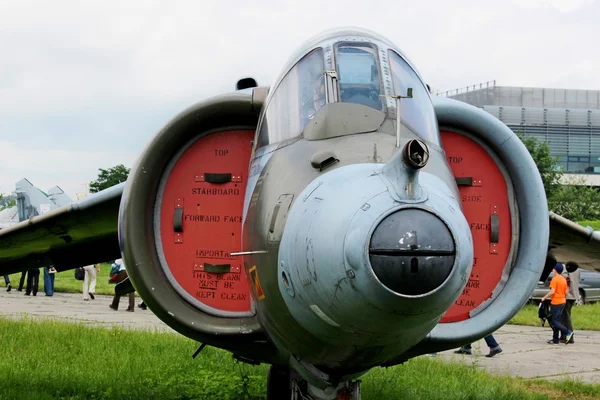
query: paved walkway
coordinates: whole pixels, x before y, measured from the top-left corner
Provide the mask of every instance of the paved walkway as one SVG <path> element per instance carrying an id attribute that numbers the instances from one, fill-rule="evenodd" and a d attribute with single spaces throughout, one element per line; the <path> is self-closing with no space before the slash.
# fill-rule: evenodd
<path id="1" fill-rule="evenodd" d="M 559 379 L 569 377 L 592 383 L 600 383 L 600 331 L 576 331 L 575 338 L 577 344 L 549 346 L 546 342 L 551 336 L 551 330 L 547 328 L 506 325 L 494 334 L 504 351 L 499 355 L 490 359 L 483 357 L 489 351 L 483 340 L 473 344 L 473 356 L 456 355 L 451 351 L 440 353 L 435 357 L 471 363 L 495 373 L 531 378 Z M 122 297 L 119 311 L 115 312 L 108 307 L 112 300 L 110 296 L 96 296 L 96 300 L 84 301 L 81 294 L 55 293 L 54 297 L 46 297 L 43 292 L 36 297 L 24 296 L 23 292 L 14 291 L 7 293 L 4 288 L 0 288 L 0 315 L 18 318 L 26 314 L 31 318 L 54 318 L 83 323 L 94 326 L 118 326 L 131 329 L 159 330 L 174 333 L 173 331 L 149 311 L 143 311 L 137 307 L 134 313 L 126 312 L 127 299 Z"/>
<path id="2" fill-rule="evenodd" d="M 550 345 L 545 342 L 553 336 L 550 328 L 534 327 L 511 325 L 506 325 L 493 334 L 503 349 L 502 353 L 492 358 L 483 357 L 489 350 L 483 339 L 473 345 L 473 356 L 457 355 L 450 351 L 439 353 L 437 357 L 458 360 L 477 365 L 491 372 L 502 374 L 508 374 L 525 378 L 564 379 L 568 377 L 590 383 L 600 383 L 600 331 L 575 331 L 574 339 L 577 343 L 569 345 L 562 344 L 556 345 Z"/>
<path id="3" fill-rule="evenodd" d="M 118 311 L 110 310 L 109 305 L 112 301 L 112 296 L 96 295 L 95 300 L 83 301 L 83 294 L 55 293 L 52 297 L 45 296 L 44 292 L 39 293 L 35 296 L 25 296 L 23 292 L 19 292 L 14 289 L 8 294 L 3 286 L 0 290 L 0 315 L 19 318 L 26 314 L 31 318 L 54 318 L 82 323 L 92 326 L 118 326 L 131 329 L 158 330 L 175 332 L 150 312 L 142 310 L 136 306 L 142 301 L 136 297 L 135 313 L 126 312 L 128 301 L 127 297 L 121 297 Z"/>

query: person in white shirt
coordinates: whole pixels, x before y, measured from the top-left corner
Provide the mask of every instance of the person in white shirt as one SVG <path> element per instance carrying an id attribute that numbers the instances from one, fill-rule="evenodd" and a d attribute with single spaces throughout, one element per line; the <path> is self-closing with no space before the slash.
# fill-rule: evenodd
<path id="1" fill-rule="evenodd" d="M 95 299 L 96 277 L 96 272 L 100 273 L 100 264 L 95 265 L 90 265 L 83 267 L 85 273 L 83 283 L 83 293 L 84 301 L 89 301 L 90 297 L 93 301 Z M 89 287 L 87 286 L 89 282 Z"/>

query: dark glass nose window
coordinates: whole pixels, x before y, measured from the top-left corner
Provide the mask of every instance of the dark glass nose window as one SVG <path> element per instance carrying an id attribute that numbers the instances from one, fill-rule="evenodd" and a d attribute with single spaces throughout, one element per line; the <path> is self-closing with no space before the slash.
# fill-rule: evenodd
<path id="1" fill-rule="evenodd" d="M 383 111 L 383 100 L 381 96 L 381 87 L 379 69 L 377 58 L 377 49 L 373 46 L 369 44 L 355 43 L 346 43 L 336 45 L 335 55 L 340 94 L 340 101 L 360 104 Z"/>

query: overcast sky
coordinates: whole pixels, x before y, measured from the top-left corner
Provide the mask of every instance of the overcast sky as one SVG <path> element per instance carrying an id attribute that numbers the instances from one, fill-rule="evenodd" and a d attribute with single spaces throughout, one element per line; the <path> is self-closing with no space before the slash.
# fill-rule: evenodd
<path id="1" fill-rule="evenodd" d="M 25 177 L 44 191 L 58 184 L 72 197 L 84 190 L 83 184 L 97 178 L 98 168 L 106 168 L 122 163 L 131 168 L 137 155 L 156 131 L 174 115 L 195 101 L 233 89 L 238 78 L 253 75 L 261 85 L 269 85 L 297 46 L 315 34 L 334 27 L 357 26 L 375 31 L 389 38 L 405 52 L 429 84 L 435 89 L 446 90 L 496 79 L 498 85 L 591 89 L 600 89 L 600 54 L 597 41 L 600 36 L 600 2 L 593 0 L 573 0 L 357 1 L 340 0 L 168 1 L 47 1 L 0 0 L 0 193 L 13 192 L 15 182 Z"/>

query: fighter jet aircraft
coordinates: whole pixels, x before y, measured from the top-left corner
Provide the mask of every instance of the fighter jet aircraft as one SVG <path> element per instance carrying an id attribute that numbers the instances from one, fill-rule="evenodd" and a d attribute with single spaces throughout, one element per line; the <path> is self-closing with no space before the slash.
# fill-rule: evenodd
<path id="1" fill-rule="evenodd" d="M 133 286 L 121 283 L 120 293 L 136 289 L 153 312 L 174 330 L 203 344 L 229 350 L 238 361 L 270 364 L 267 399 L 360 399 L 360 376 L 376 366 L 392 366 L 423 354 L 446 350 L 477 340 L 498 329 L 517 313 L 561 251 L 584 265 L 600 255 L 597 234 L 549 212 L 541 177 L 525 146 L 507 126 L 486 112 L 461 102 L 432 96 L 414 66 L 400 49 L 378 34 L 358 29 L 341 29 L 324 33 L 308 41 L 292 58 L 271 87 L 259 87 L 251 77 L 239 80 L 235 91 L 202 101 L 179 113 L 156 134 L 140 156 L 126 183 L 0 231 L 0 275 L 51 264 L 60 270 L 123 257 Z"/>

